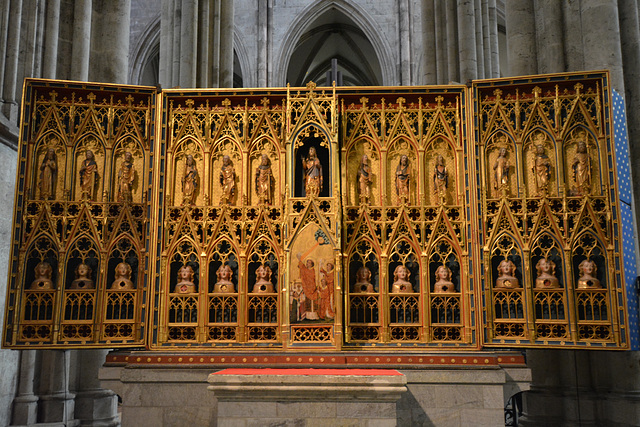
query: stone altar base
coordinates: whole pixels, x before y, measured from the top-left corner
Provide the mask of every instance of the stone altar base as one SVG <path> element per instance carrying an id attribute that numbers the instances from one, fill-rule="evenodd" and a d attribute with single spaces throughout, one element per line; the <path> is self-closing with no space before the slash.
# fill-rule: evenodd
<path id="1" fill-rule="evenodd" d="M 163 353 L 144 351 L 118 351 L 110 354 L 100 373 L 101 387 L 115 391 L 122 399 L 122 426 L 154 425 L 194 427 L 198 426 L 235 425 L 241 426 L 268 425 L 267 418 L 279 425 L 311 426 L 316 425 L 481 426 L 504 426 L 504 408 L 508 399 L 519 391 L 529 390 L 530 371 L 520 353 L 467 352 L 453 353 L 309 353 Z M 377 369 L 397 371 L 401 374 L 380 383 L 362 381 L 363 377 L 337 379 L 326 373 L 309 382 L 309 376 L 286 375 L 285 382 L 261 374 L 245 378 L 217 375 L 219 379 L 209 384 L 206 379 L 217 376 L 212 374 L 228 368 L 270 370 L 299 369 L 362 370 Z M 387 396 L 376 394 L 388 386 Z M 275 421 L 290 417 L 297 421 Z M 219 388 L 211 392 L 207 386 Z M 401 392 L 405 382 L 407 391 Z M 348 402 L 339 400 L 342 395 Z"/>

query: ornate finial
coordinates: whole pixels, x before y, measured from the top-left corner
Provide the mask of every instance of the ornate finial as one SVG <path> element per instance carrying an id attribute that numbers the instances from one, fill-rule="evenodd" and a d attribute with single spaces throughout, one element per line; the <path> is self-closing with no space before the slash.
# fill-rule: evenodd
<path id="1" fill-rule="evenodd" d="M 270 102 L 270 101 L 267 97 L 263 97 L 261 100 L 262 107 L 266 109 L 268 106 Z"/>
<path id="2" fill-rule="evenodd" d="M 130 95 L 128 95 L 125 99 L 128 103 L 129 106 L 131 106 L 134 100 L 134 98 Z"/>
<path id="3" fill-rule="evenodd" d="M 51 97 L 51 101 L 54 102 L 56 101 L 56 98 L 58 94 L 55 90 L 51 92 L 49 92 L 49 94 Z"/>
<path id="4" fill-rule="evenodd" d="M 362 102 L 363 109 L 367 109 L 366 108 L 368 102 L 368 98 L 367 97 L 364 97 L 360 98 L 360 100 L 361 104 Z"/>
<path id="5" fill-rule="evenodd" d="M 502 91 L 503 90 L 497 89 L 493 91 L 494 96 L 495 94 L 496 100 L 500 100 L 501 99 Z"/>
<path id="6" fill-rule="evenodd" d="M 87 100 L 88 98 L 91 104 L 92 102 L 92 105 L 95 99 L 96 99 L 96 95 L 94 93 L 89 93 L 87 96 Z"/>
<path id="7" fill-rule="evenodd" d="M 579 95 L 580 95 L 581 91 L 584 87 L 583 84 L 579 83 L 578 82 L 575 86 L 574 84 L 574 89 L 576 90 L 576 94 Z"/>
<path id="8" fill-rule="evenodd" d="M 312 91 L 316 89 L 316 83 L 312 81 L 311 81 L 307 83 L 306 88 L 310 91 Z"/>
<path id="9" fill-rule="evenodd" d="M 539 86 L 535 86 L 532 91 L 532 94 L 533 92 L 535 98 L 538 98 L 542 90 Z"/>
<path id="10" fill-rule="evenodd" d="M 403 105 L 406 101 L 406 99 L 402 97 L 399 97 L 397 100 L 397 102 L 399 106 L 399 108 L 403 109 Z"/>
<path id="11" fill-rule="evenodd" d="M 435 99 L 437 103 L 437 105 L 439 108 L 442 104 L 442 101 L 445 99 L 441 96 L 437 96 Z"/>
<path id="12" fill-rule="evenodd" d="M 231 101 L 227 98 L 225 98 L 222 102 L 222 104 L 224 107 L 228 109 L 231 104 Z"/>
<path id="13" fill-rule="evenodd" d="M 193 108 L 194 102 L 194 100 L 192 99 L 187 99 L 185 102 L 186 106 L 189 108 Z"/>

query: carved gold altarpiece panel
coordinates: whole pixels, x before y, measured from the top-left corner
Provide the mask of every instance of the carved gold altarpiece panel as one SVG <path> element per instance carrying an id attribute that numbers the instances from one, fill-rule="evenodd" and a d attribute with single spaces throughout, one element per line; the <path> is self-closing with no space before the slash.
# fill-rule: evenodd
<path id="1" fill-rule="evenodd" d="M 628 348 L 624 288 L 620 270 L 619 217 L 607 74 L 598 72 L 474 82 L 472 86 L 337 88 L 291 88 L 157 91 L 153 88 L 39 80 L 26 81 L 4 345 L 15 348 L 114 347 L 125 346 L 174 351 L 248 349 L 477 349 L 487 345 Z"/>

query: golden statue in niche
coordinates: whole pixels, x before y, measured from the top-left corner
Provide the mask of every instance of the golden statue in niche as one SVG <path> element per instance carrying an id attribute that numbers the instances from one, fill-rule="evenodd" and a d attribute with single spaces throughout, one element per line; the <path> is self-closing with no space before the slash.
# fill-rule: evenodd
<path id="1" fill-rule="evenodd" d="M 52 273 L 53 271 L 51 266 L 49 263 L 42 261 L 35 266 L 34 270 L 36 278 L 31 284 L 29 289 L 34 290 L 50 290 L 54 289 L 54 285 L 51 279 Z"/>
<path id="2" fill-rule="evenodd" d="M 536 138 L 538 143 L 535 149 L 535 157 L 533 161 L 532 170 L 535 177 L 536 188 L 538 196 L 543 196 L 548 194 L 548 190 L 551 167 L 551 161 L 545 151 L 544 144 L 544 136 L 541 132 Z"/>
<path id="3" fill-rule="evenodd" d="M 403 265 L 398 265 L 395 269 L 393 274 L 394 276 L 394 281 L 392 285 L 391 293 L 412 293 L 413 289 L 412 285 L 409 281 L 410 273 L 409 269 Z"/>
<path id="4" fill-rule="evenodd" d="M 272 173 L 270 160 L 267 154 L 262 154 L 261 156 L 260 165 L 256 168 L 255 177 L 255 189 L 258 199 L 258 203 L 263 203 L 269 205 L 272 203 L 272 196 L 274 184 L 274 178 Z"/>
<path id="5" fill-rule="evenodd" d="M 398 203 L 409 203 L 409 197 L 411 174 L 411 170 L 408 156 L 404 153 L 400 158 L 399 162 L 396 168 L 395 177 L 396 192 L 398 200 Z"/>
<path id="6" fill-rule="evenodd" d="M 370 197 L 371 193 L 370 187 L 372 183 L 372 176 L 370 163 L 367 155 L 365 153 L 362 157 L 357 173 L 357 178 L 359 190 L 360 202 L 365 204 L 369 202 Z"/>
<path id="7" fill-rule="evenodd" d="M 433 175 L 434 193 L 438 195 L 442 201 L 446 201 L 446 196 L 448 185 L 448 172 L 445 163 L 443 155 L 437 155 Z"/>
<path id="8" fill-rule="evenodd" d="M 435 272 L 435 280 L 434 291 L 435 293 L 450 292 L 456 292 L 455 286 L 451 280 L 452 272 L 448 267 L 444 265 L 440 265 Z"/>
<path id="9" fill-rule="evenodd" d="M 56 195 L 57 175 L 57 156 L 54 148 L 49 148 L 46 153 L 40 166 L 40 182 L 39 186 L 40 190 L 40 198 L 43 200 L 55 200 Z"/>
<path id="10" fill-rule="evenodd" d="M 219 181 L 222 188 L 222 193 L 220 201 L 220 204 L 234 204 L 236 192 L 236 176 L 234 167 L 229 155 L 224 155 L 219 177 Z"/>
<path id="11" fill-rule="evenodd" d="M 80 263 L 75 269 L 75 273 L 76 279 L 72 281 L 69 289 L 94 289 L 94 283 L 90 276 L 92 272 L 92 270 L 89 266 L 84 263 Z"/>
<path id="12" fill-rule="evenodd" d="M 303 162 L 305 177 L 304 182 L 305 196 L 318 197 L 323 188 L 323 170 L 322 165 L 317 156 L 316 148 L 312 146 L 309 150 L 307 158 Z"/>
<path id="13" fill-rule="evenodd" d="M 496 278 L 495 288 L 504 288 L 511 289 L 520 287 L 519 280 L 515 277 L 516 265 L 511 261 L 506 259 L 501 261 L 497 268 L 499 275 L 497 279 Z"/>
<path id="14" fill-rule="evenodd" d="M 509 180 L 509 169 L 510 167 L 508 157 L 508 152 L 506 148 L 503 147 L 499 149 L 497 160 L 496 158 L 493 168 L 494 172 L 494 189 L 498 191 L 503 190 L 508 190 Z"/>
<path id="15" fill-rule="evenodd" d="M 120 262 L 115 268 L 115 278 L 111 285 L 111 290 L 133 290 L 134 286 L 131 279 L 132 269 L 129 264 L 124 262 Z"/>
<path id="16" fill-rule="evenodd" d="M 579 265 L 578 270 L 580 276 L 577 283 L 577 289 L 599 289 L 603 287 L 600 282 L 595 276 L 597 271 L 597 267 L 594 261 L 590 259 L 587 259 L 582 261 Z"/>
<path id="17" fill-rule="evenodd" d="M 186 157 L 184 170 L 182 180 L 183 205 L 191 205 L 195 203 L 197 189 L 198 187 L 198 173 L 195 160 L 192 155 L 188 154 Z"/>
<path id="18" fill-rule="evenodd" d="M 273 283 L 271 281 L 272 271 L 270 267 L 263 265 L 259 265 L 255 272 L 256 276 L 256 281 L 251 292 L 256 293 L 273 293 L 275 292 Z"/>
<path id="19" fill-rule="evenodd" d="M 586 143 L 584 139 L 580 139 L 577 144 L 577 150 L 574 158 L 571 164 L 571 168 L 573 171 L 573 179 L 574 183 L 573 188 L 572 195 L 577 196 L 581 196 L 589 194 L 591 189 L 591 165 Z M 584 133 L 581 133 L 580 138 L 584 138 Z"/>
<path id="20" fill-rule="evenodd" d="M 194 272 L 191 266 L 187 265 L 182 265 L 178 271 L 177 276 L 177 283 L 174 288 L 173 292 L 182 294 L 187 293 L 192 293 L 196 292 L 196 287 L 194 281 Z"/>
<path id="21" fill-rule="evenodd" d="M 117 181 L 117 196 L 116 200 L 121 203 L 129 203 L 133 202 L 133 184 L 136 177 L 136 171 L 133 166 L 133 156 L 128 150 L 124 155 L 124 160 L 118 172 Z"/>
<path id="22" fill-rule="evenodd" d="M 85 153 L 85 159 L 81 164 L 79 172 L 81 195 L 81 200 L 94 200 L 95 194 L 95 190 L 98 179 L 98 168 L 93 151 L 87 150 Z"/>
<path id="23" fill-rule="evenodd" d="M 535 289 L 552 289 L 560 287 L 559 281 L 555 276 L 555 270 L 556 266 L 554 262 L 545 258 L 543 258 L 538 261 L 536 265 L 537 277 L 535 281 Z"/>
<path id="24" fill-rule="evenodd" d="M 217 282 L 215 283 L 213 293 L 235 293 L 235 286 L 232 281 L 233 271 L 229 265 L 221 265 L 216 272 Z"/>
<path id="25" fill-rule="evenodd" d="M 370 280 L 372 275 L 370 270 L 366 266 L 362 266 L 357 270 L 356 275 L 356 282 L 352 291 L 356 293 L 360 292 L 364 292 L 371 293 L 375 292 L 374 287 Z"/>

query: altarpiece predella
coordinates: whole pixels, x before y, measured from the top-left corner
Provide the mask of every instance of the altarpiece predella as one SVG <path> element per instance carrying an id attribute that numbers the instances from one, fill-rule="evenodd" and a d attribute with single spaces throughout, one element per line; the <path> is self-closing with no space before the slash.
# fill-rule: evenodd
<path id="1" fill-rule="evenodd" d="M 470 86 L 396 87 L 325 87 L 205 90 L 156 88 L 30 79 L 25 82 L 4 345 L 11 348 L 146 347 L 150 349 L 308 349 L 427 348 L 440 349 L 529 346 L 629 348 L 624 279 L 621 270 L 621 230 L 608 75 L 606 71 L 475 81 Z"/>

